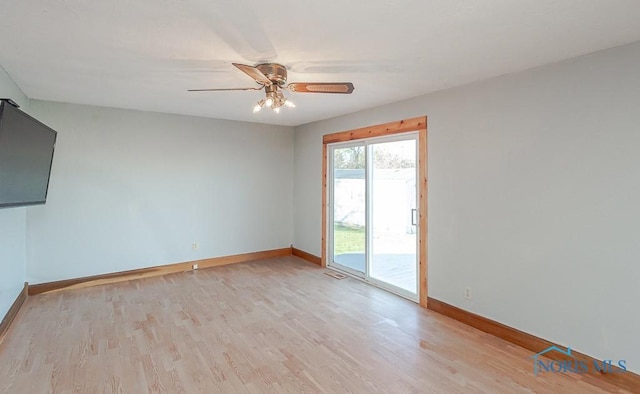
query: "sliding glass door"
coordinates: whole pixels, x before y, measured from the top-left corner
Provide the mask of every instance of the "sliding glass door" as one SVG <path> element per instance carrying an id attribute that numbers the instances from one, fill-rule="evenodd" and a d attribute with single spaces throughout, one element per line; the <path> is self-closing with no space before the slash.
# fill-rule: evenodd
<path id="1" fill-rule="evenodd" d="M 370 210 L 369 225 L 371 229 L 371 254 L 369 275 L 371 279 L 390 285 L 414 295 L 417 293 L 417 228 L 416 149 L 417 145 L 415 139 L 371 144 L 370 150 L 372 154 L 370 184 Z"/>
<path id="2" fill-rule="evenodd" d="M 417 300 L 418 277 L 417 236 L 418 231 L 417 150 L 417 134 L 405 134 L 396 136 L 360 140 L 356 143 L 333 144 L 329 146 L 330 169 L 329 202 L 329 255 L 328 266 L 352 274 L 376 285 L 413 300 Z"/>
<path id="3" fill-rule="evenodd" d="M 367 192 L 365 179 L 366 175 L 366 146 L 362 144 L 346 144 L 332 148 L 333 166 L 332 187 L 333 195 L 331 207 L 333 223 L 332 230 L 332 266 L 363 278 L 366 273 L 366 245 L 367 241 L 366 232 L 366 215 L 367 207 L 366 196 Z"/>

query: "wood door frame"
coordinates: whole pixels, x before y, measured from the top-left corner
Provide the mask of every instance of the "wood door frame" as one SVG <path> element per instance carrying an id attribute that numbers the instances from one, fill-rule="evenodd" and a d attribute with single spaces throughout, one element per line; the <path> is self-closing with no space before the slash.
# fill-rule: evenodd
<path id="1" fill-rule="evenodd" d="M 322 268 L 327 266 L 327 255 L 328 225 L 327 221 L 328 179 L 328 144 L 357 140 L 375 137 L 379 137 L 408 132 L 418 132 L 418 147 L 419 219 L 419 241 L 418 246 L 419 272 L 419 304 L 423 307 L 427 307 L 428 298 L 427 285 L 428 264 L 427 241 L 428 232 L 427 227 L 427 190 L 427 158 L 428 145 L 427 134 L 427 117 L 423 116 L 404 120 L 335 133 L 323 135 L 322 182 L 322 238 L 321 261 Z"/>

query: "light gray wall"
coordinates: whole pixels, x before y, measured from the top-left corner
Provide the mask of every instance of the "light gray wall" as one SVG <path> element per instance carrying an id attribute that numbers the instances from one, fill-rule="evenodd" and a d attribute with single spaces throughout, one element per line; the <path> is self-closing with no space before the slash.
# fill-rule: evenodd
<path id="1" fill-rule="evenodd" d="M 31 108 L 34 116 L 58 131 L 58 135 L 47 205 L 28 210 L 28 282 L 37 283 L 241 253 L 287 247 L 292 243 L 293 128 L 107 108 L 47 102 L 32 100 Z M 199 242 L 199 250 L 192 251 L 192 242 Z"/>
<path id="2" fill-rule="evenodd" d="M 2 320 L 17 297 L 23 288 L 26 277 L 26 208 L 0 208 L 0 320 Z"/>
<path id="3" fill-rule="evenodd" d="M 602 359 L 627 359 L 630 369 L 640 373 L 640 313 L 636 313 L 640 299 L 640 111 L 640 44 L 631 44 L 568 61 L 451 90 L 444 91 L 296 128 L 295 138 L 294 246 L 319 256 L 321 244 L 321 158 L 323 134 L 423 115 L 428 115 L 429 296 Z M 463 288 L 471 287 L 473 300 L 464 300 Z"/>
<path id="4" fill-rule="evenodd" d="M 26 276 L 26 207 L 18 208 L 0 208 L 0 321 L 4 317 L 20 292 L 23 288 Z M 20 105 L 23 111 L 28 112 L 29 100 L 15 84 L 8 74 L 0 66 L 0 98 L 10 98 Z"/>

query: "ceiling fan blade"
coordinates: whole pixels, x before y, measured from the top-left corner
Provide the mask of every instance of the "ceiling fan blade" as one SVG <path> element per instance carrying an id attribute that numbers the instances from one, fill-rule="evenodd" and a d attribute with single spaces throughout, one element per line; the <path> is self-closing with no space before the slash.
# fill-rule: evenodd
<path id="1" fill-rule="evenodd" d="M 241 64 L 236 63 L 232 63 L 235 67 L 239 69 L 252 78 L 257 82 L 263 85 L 268 86 L 272 85 L 272 83 L 267 76 L 264 75 L 261 71 L 256 68 L 252 66 Z"/>
<path id="2" fill-rule="evenodd" d="M 223 88 L 203 89 L 190 89 L 187 91 L 192 92 L 198 92 L 219 91 L 241 91 L 256 90 L 260 90 L 264 87 L 261 87 L 257 88 Z"/>
<path id="3" fill-rule="evenodd" d="M 264 26 L 264 22 L 270 20 L 263 18 L 265 14 L 255 7 L 249 5 L 247 1 L 229 0 L 218 0 L 214 2 L 210 0 L 190 0 L 182 2 L 200 22 L 238 54 L 243 60 L 253 63 L 272 61 L 277 58 L 277 54 Z"/>
<path id="4" fill-rule="evenodd" d="M 322 93 L 345 94 L 351 94 L 354 89 L 354 85 L 349 82 L 331 82 L 327 83 L 323 82 L 324 83 L 292 83 L 288 85 L 289 89 L 294 92 L 311 93 Z"/>
<path id="5" fill-rule="evenodd" d="M 343 61 L 299 61 L 301 62 L 289 63 L 287 65 L 289 70 L 294 73 L 317 74 L 330 74 L 335 73 L 340 74 L 351 73 L 355 73 L 359 74 L 366 73 L 382 72 L 389 73 L 401 73 L 410 69 L 410 66 L 401 66 L 398 62 L 376 61 L 375 63 L 371 62 Z"/>

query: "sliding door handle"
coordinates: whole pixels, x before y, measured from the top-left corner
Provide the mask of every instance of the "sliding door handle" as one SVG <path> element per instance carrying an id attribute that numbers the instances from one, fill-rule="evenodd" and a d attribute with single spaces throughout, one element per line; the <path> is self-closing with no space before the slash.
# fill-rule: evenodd
<path id="1" fill-rule="evenodd" d="M 411 224 L 414 226 L 418 225 L 417 224 L 417 209 L 411 209 Z"/>

